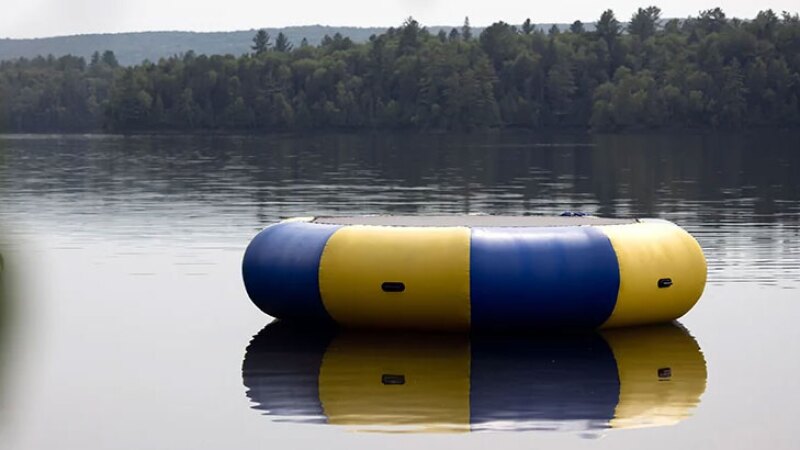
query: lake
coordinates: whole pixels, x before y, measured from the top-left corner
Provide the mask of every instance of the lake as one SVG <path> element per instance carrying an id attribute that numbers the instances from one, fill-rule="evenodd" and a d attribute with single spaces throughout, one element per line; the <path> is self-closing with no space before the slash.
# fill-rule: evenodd
<path id="1" fill-rule="evenodd" d="M 0 441 L 9 448 L 141 449 L 294 447 L 363 448 L 526 448 L 558 445 L 563 448 L 800 448 L 797 428 L 800 362 L 800 135 L 788 133 L 593 136 L 508 133 L 422 136 L 398 134 L 282 136 L 0 136 L 0 248 L 4 256 L 6 290 L 0 323 Z M 698 239 L 708 259 L 709 281 L 701 301 L 676 325 L 569 337 L 551 336 L 506 338 L 345 333 L 320 336 L 271 322 L 247 298 L 240 275 L 241 257 L 248 242 L 264 225 L 292 216 L 363 214 L 556 214 L 568 210 L 618 217 L 659 217 L 679 223 Z M 649 384 L 616 371 L 648 364 L 674 383 Z M 385 391 L 404 383 L 411 372 L 424 379 L 406 396 Z M 361 375 L 381 371 L 378 362 L 410 372 L 383 372 L 382 384 L 368 385 Z M 675 367 L 658 367 L 661 355 L 677 359 Z"/>

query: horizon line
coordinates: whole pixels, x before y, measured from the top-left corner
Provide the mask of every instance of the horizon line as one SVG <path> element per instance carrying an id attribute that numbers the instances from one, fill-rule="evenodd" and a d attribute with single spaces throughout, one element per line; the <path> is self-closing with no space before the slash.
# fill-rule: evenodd
<path id="1" fill-rule="evenodd" d="M 310 24 L 275 26 L 270 26 L 221 30 L 197 30 L 175 29 L 160 29 L 125 31 L 97 31 L 68 34 L 62 34 L 28 37 L 0 36 L 0 41 L 6 41 L 11 40 L 15 41 L 38 40 L 92 36 L 110 36 L 130 34 L 163 33 L 185 33 L 208 34 L 218 34 L 244 32 L 254 32 L 261 29 L 270 30 L 283 30 L 297 28 L 317 27 L 326 28 L 347 28 L 364 30 L 369 29 L 382 29 L 399 28 L 403 24 L 385 25 L 326 25 L 317 23 Z M 536 26 L 545 25 L 549 26 L 556 25 L 570 25 L 576 21 L 586 24 L 594 24 L 598 19 L 586 20 L 577 19 L 569 22 L 547 21 L 532 23 Z M 471 24 L 471 28 L 486 28 L 496 23 L 503 22 L 517 27 L 523 23 L 512 23 L 501 20 L 497 20 L 487 25 L 481 24 Z M 433 25 L 419 24 L 424 28 L 461 28 L 462 25 L 439 24 Z M 684 18 L 678 17 L 661 18 L 661 22 L 666 22 L 674 19 L 683 20 L 696 17 L 691 15 Z M 750 21 L 756 18 L 745 18 L 730 16 L 727 20 L 735 20 Z M 775 13 L 778 15 L 784 12 L 791 14 L 798 14 L 798 12 L 784 11 Z M 620 24 L 627 24 L 629 20 L 618 20 Z"/>

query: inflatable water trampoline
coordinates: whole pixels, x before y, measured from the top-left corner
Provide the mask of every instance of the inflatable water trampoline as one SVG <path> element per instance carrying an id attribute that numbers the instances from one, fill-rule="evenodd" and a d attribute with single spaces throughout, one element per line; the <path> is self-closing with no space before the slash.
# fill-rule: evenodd
<path id="1" fill-rule="evenodd" d="M 294 321 L 331 321 L 347 327 L 534 331 L 548 329 L 587 329 L 671 321 L 685 314 L 700 298 L 706 282 L 706 263 L 702 250 L 694 238 L 675 224 L 659 219 L 613 219 L 590 216 L 388 216 L 294 218 L 267 227 L 252 240 L 244 255 L 243 276 L 246 289 L 254 303 L 269 316 Z"/>

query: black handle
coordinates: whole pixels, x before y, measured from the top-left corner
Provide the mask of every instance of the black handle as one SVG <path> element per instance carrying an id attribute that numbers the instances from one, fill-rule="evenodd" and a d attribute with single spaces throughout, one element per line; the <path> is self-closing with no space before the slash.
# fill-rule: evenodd
<path id="1" fill-rule="evenodd" d="M 401 374 L 383 374 L 381 378 L 382 384 L 387 385 L 405 385 L 405 376 Z"/>
<path id="2" fill-rule="evenodd" d="M 406 289 L 404 283 L 400 282 L 391 282 L 387 281 L 387 282 L 382 283 L 381 287 L 384 292 L 402 292 Z"/>

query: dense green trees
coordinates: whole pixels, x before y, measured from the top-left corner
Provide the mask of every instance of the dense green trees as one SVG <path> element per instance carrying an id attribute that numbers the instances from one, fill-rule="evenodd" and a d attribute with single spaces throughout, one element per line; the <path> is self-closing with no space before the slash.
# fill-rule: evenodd
<path id="1" fill-rule="evenodd" d="M 274 131 L 340 128 L 463 129 L 490 127 L 591 127 L 599 131 L 680 127 L 733 128 L 752 126 L 800 127 L 800 21 L 797 16 L 763 11 L 750 21 L 729 19 L 717 8 L 684 20 L 662 21 L 658 7 L 640 8 L 626 25 L 619 22 L 612 11 L 605 11 L 593 27 L 577 21 L 566 30 L 537 28 L 528 18 L 520 28 L 498 21 L 474 38 L 467 18 L 462 27 L 433 35 L 412 18 L 361 45 L 340 34 L 326 37 L 318 47 L 303 43 L 295 48 L 282 33 L 273 42 L 264 30 L 254 35 L 252 53 L 240 56 L 188 54 L 121 68 L 112 52 L 94 54 L 88 64 L 80 57 L 51 57 L 0 63 L 0 131 L 84 131 L 235 130 Z"/>

